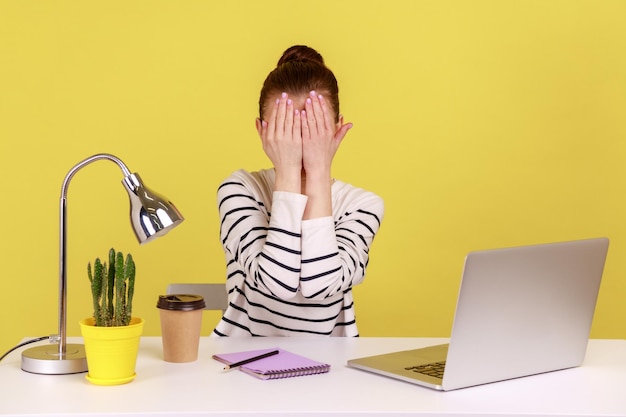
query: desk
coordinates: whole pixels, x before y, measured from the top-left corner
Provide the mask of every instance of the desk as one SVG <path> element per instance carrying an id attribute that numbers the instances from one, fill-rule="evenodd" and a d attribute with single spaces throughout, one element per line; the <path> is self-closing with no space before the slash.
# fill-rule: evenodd
<path id="1" fill-rule="evenodd" d="M 174 364 L 162 361 L 160 337 L 142 338 L 136 370 L 137 378 L 129 384 L 110 387 L 95 386 L 86 381 L 84 374 L 54 376 L 29 374 L 20 370 L 20 349 L 0 362 L 0 416 L 36 415 L 53 416 L 177 416 L 181 417 L 275 415 L 320 416 L 432 416 L 445 417 L 466 415 L 513 416 L 626 416 L 626 340 L 590 340 L 586 358 L 582 367 L 448 392 L 439 392 L 346 367 L 347 359 L 445 342 L 447 339 L 384 338 L 202 338 L 198 360 L 192 363 Z M 331 372 L 325 374 L 278 380 L 262 381 L 236 370 L 224 371 L 223 365 L 210 358 L 212 354 L 241 350 L 267 348 L 276 346 L 332 364 Z M 81 338 L 68 338 L 68 342 L 81 343 Z"/>

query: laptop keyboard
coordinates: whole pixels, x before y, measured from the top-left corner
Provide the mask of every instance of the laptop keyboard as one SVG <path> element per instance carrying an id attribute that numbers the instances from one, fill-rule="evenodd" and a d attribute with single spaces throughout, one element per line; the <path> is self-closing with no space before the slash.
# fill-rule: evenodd
<path id="1" fill-rule="evenodd" d="M 437 378 L 442 378 L 444 373 L 445 365 L 445 360 L 440 362 L 436 362 L 432 363 L 406 367 L 405 370 L 410 370 L 422 374 Z"/>

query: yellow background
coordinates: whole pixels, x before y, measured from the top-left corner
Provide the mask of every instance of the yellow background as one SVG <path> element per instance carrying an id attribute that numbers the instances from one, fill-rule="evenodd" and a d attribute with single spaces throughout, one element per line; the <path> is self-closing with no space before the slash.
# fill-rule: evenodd
<path id="1" fill-rule="evenodd" d="M 591 337 L 626 338 L 626 184 L 626 1 L 353 0 L 281 1 L 36 1 L 0 0 L 0 283 L 0 352 L 4 352 L 25 337 L 46 335 L 57 331 L 58 253 L 58 202 L 63 178 L 73 165 L 94 153 L 116 154 L 150 186 L 174 201 L 187 220 L 163 239 L 139 247 L 128 224 L 128 204 L 118 167 L 104 160 L 82 169 L 70 183 L 68 247 L 68 334 L 79 335 L 78 321 L 92 313 L 85 265 L 97 256 L 106 257 L 109 246 L 134 255 L 138 268 L 135 314 L 146 318 L 145 335 L 160 334 L 156 300 L 169 282 L 224 282 L 225 265 L 219 241 L 215 192 L 220 181 L 237 168 L 257 169 L 268 166 L 254 128 L 260 85 L 286 47 L 306 43 L 321 52 L 340 82 L 342 113 L 354 126 L 336 157 L 335 177 L 379 193 L 386 201 L 386 218 L 372 248 L 367 280 L 355 290 L 359 323 L 362 336 L 449 336 L 464 255 L 473 250 L 603 236 L 612 239 Z M 207 335 L 217 318 L 207 312 L 203 333 Z"/>

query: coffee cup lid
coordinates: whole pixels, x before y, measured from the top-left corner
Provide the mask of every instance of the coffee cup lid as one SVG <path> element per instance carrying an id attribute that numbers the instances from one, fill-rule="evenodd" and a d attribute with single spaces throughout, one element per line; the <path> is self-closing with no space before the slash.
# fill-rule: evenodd
<path id="1" fill-rule="evenodd" d="M 205 302 L 203 297 L 199 295 L 189 294 L 171 294 L 167 295 L 160 295 L 157 304 L 157 308 L 166 310 L 185 311 L 191 311 L 205 308 Z"/>

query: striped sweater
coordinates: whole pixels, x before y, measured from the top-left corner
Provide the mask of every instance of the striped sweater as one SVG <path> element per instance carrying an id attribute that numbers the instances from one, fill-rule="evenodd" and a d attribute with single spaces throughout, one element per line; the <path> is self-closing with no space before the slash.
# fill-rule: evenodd
<path id="1" fill-rule="evenodd" d="M 301 335 L 358 336 L 351 288 L 363 281 L 368 261 L 370 246 L 382 220 L 384 209 L 383 200 L 375 194 L 336 180 L 332 186 L 333 216 L 302 220 L 308 197 L 294 193 L 273 191 L 274 169 L 249 173 L 239 169 L 220 185 L 217 195 L 221 223 L 220 236 L 226 259 L 229 306 L 213 332 L 213 336 L 296 336 Z"/>

